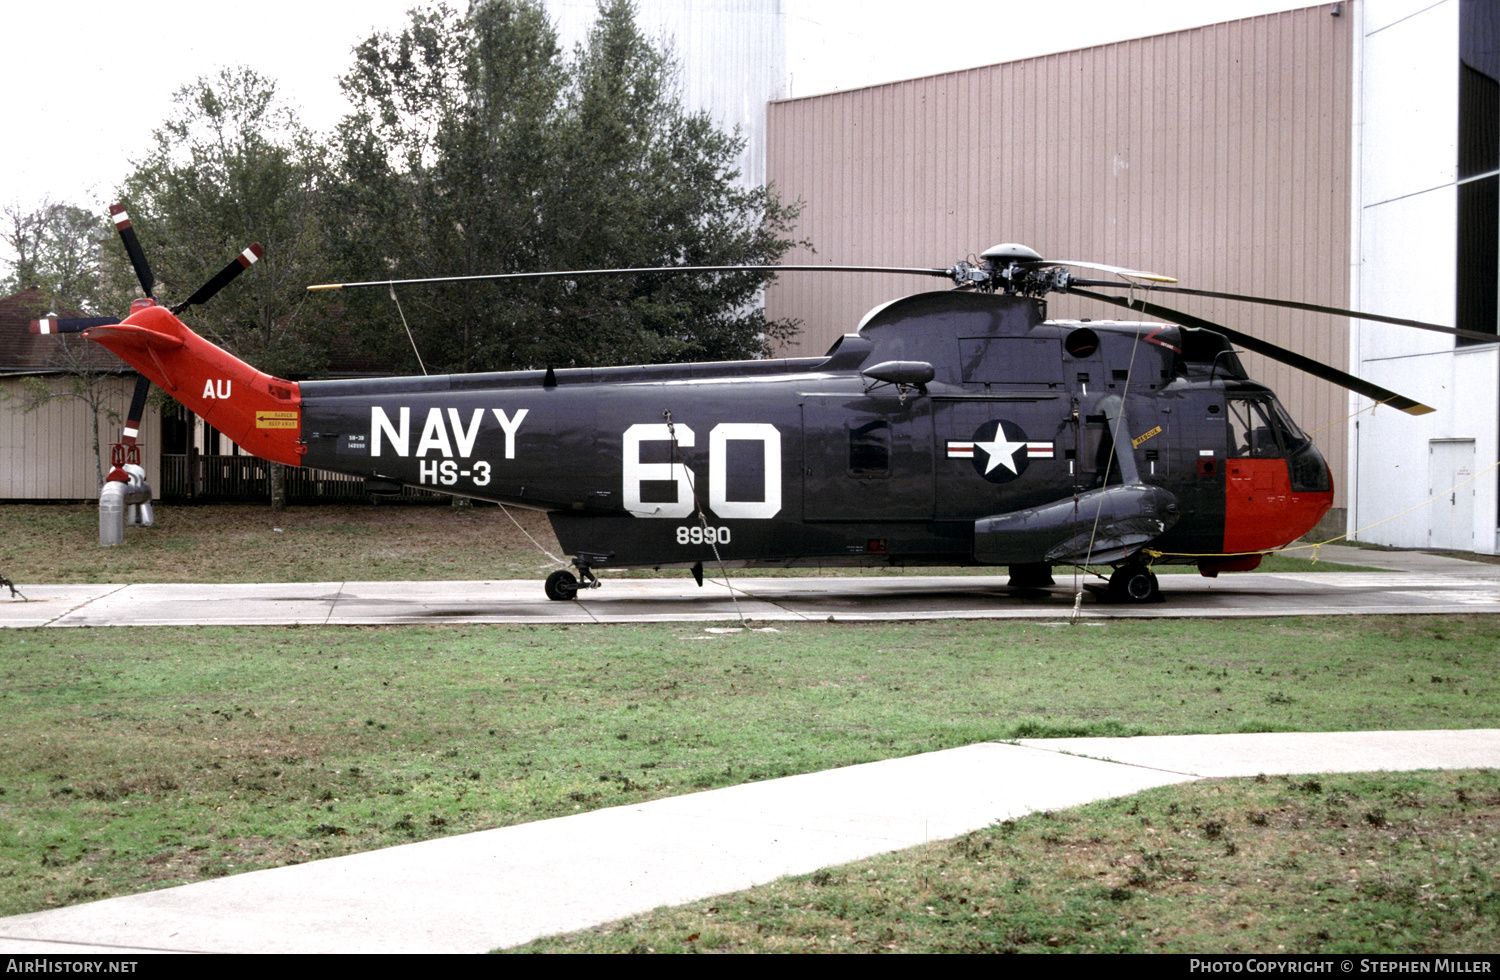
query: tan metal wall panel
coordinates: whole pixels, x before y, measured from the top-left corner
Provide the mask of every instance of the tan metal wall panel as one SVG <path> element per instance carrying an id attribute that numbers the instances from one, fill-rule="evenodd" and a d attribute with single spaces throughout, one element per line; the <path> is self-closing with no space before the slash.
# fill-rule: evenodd
<path id="1" fill-rule="evenodd" d="M 0 500 L 46 500 L 97 499 L 99 491 L 98 471 L 93 462 L 90 434 L 90 412 L 83 401 L 70 397 L 55 398 L 30 412 L 23 411 L 28 396 L 23 378 L 0 379 Z M 111 444 L 118 440 L 134 389 L 135 377 L 111 378 L 105 381 L 107 410 L 115 416 L 101 418 L 99 433 L 103 472 L 108 473 Z M 148 403 L 142 423 L 142 465 L 153 488 L 160 486 L 159 410 Z M 67 381 L 54 378 L 47 381 L 53 391 L 66 392 Z"/>
<path id="2" fill-rule="evenodd" d="M 1353 17 L 1330 4 L 1028 60 L 771 104 L 767 173 L 783 197 L 806 204 L 798 231 L 816 250 L 796 250 L 786 262 L 940 267 L 1002 241 L 1024 242 L 1046 255 L 1147 268 L 1177 276 L 1187 285 L 1343 306 L 1348 296 Z M 788 352 L 817 354 L 854 327 L 871 307 L 900 295 L 943 286 L 934 278 L 787 274 L 767 291 L 767 315 L 802 319 L 804 332 Z M 1166 304 L 1251 332 L 1337 367 L 1348 365 L 1347 322 L 1313 315 L 1189 298 L 1163 299 Z M 1253 376 L 1274 388 L 1295 416 L 1315 437 L 1334 470 L 1338 505 L 1343 507 L 1346 397 L 1343 390 L 1254 356 L 1244 358 Z M 1053 297 L 1052 316 L 1109 318 L 1111 310 L 1083 300 Z"/>

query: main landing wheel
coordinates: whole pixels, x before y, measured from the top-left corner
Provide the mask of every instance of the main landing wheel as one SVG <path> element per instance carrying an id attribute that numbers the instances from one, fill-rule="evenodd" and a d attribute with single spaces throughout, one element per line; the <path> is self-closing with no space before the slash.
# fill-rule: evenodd
<path id="1" fill-rule="evenodd" d="M 557 570 L 550 574 L 546 580 L 544 588 L 548 598 L 557 601 L 566 601 L 575 599 L 578 591 L 578 581 L 572 573 L 566 570 Z"/>
<path id="2" fill-rule="evenodd" d="M 1160 601 L 1162 597 L 1156 575 L 1146 566 L 1138 564 L 1128 564 L 1120 567 L 1113 573 L 1109 581 L 1109 590 L 1112 596 L 1119 601 L 1138 603 Z"/>

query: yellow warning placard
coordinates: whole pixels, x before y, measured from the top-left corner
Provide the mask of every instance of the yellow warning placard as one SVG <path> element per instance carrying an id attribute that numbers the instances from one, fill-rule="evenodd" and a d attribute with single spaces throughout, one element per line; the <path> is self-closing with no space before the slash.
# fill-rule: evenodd
<path id="1" fill-rule="evenodd" d="M 294 429 L 298 427 L 298 413 L 285 411 L 256 411 L 256 427 L 263 429 Z"/>
<path id="2" fill-rule="evenodd" d="M 1133 448 L 1137 448 L 1146 441 L 1161 433 L 1163 427 L 1157 426 L 1136 438 L 1132 439 L 1132 444 Z"/>

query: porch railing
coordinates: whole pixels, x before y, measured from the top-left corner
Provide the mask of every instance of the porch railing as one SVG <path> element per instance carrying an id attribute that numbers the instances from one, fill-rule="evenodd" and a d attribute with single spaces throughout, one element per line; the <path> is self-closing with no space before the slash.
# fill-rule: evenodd
<path id="1" fill-rule="evenodd" d="M 230 501 L 264 501 L 270 496 L 269 463 L 256 457 L 239 455 L 165 454 L 161 456 L 161 485 L 157 495 L 162 499 L 188 499 Z M 286 494 L 288 501 L 303 501 L 337 499 L 363 499 L 366 495 L 363 478 L 319 470 L 296 467 L 285 467 Z M 429 491 L 405 488 L 399 496 L 414 498 L 439 496 Z"/>

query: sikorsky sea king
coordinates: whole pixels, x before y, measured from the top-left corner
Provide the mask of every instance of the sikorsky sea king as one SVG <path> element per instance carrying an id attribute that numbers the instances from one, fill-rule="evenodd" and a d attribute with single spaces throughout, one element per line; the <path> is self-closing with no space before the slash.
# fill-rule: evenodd
<path id="1" fill-rule="evenodd" d="M 907 296 L 878 307 L 822 356 L 728 362 L 297 382 L 270 377 L 192 332 L 177 314 L 209 299 L 260 256 L 254 245 L 185 301 L 169 310 L 152 299 L 154 280 L 123 207 L 114 217 L 145 294 L 126 319 L 37 320 L 34 331 L 82 332 L 132 365 L 141 375 L 122 441 L 134 445 L 148 387 L 154 383 L 247 451 L 267 460 L 361 476 L 373 494 L 417 487 L 546 512 L 574 568 L 549 575 L 545 594 L 562 601 L 599 584 L 599 568 L 690 568 L 701 584 L 704 566 L 1001 566 L 1017 588 L 1050 585 L 1053 565 L 1111 566 L 1107 595 L 1136 603 L 1160 598 L 1153 562 L 1193 563 L 1205 575 L 1248 569 L 1313 528 L 1332 504 L 1333 488 L 1328 464 L 1270 390 L 1246 376 L 1235 343 L 1415 415 L 1431 408 L 1270 343 L 1137 297 L 1158 290 L 1265 303 L 1456 333 L 1452 328 L 1300 303 L 1175 287 L 1167 277 L 1090 262 L 1050 261 L 1023 245 L 1000 245 L 949 268 L 774 267 L 774 271 L 883 271 L 948 278 L 956 288 Z M 1048 321 L 1045 296 L 1055 292 L 1086 296 L 1168 322 Z M 586 277 L 648 270 L 594 270 L 463 278 Z M 1091 281 L 1066 270 L 1082 267 L 1122 277 Z M 1093 292 L 1129 281 L 1131 297 Z M 312 288 L 387 287 L 384 281 Z M 685 274 L 727 269 L 677 268 Z"/>

